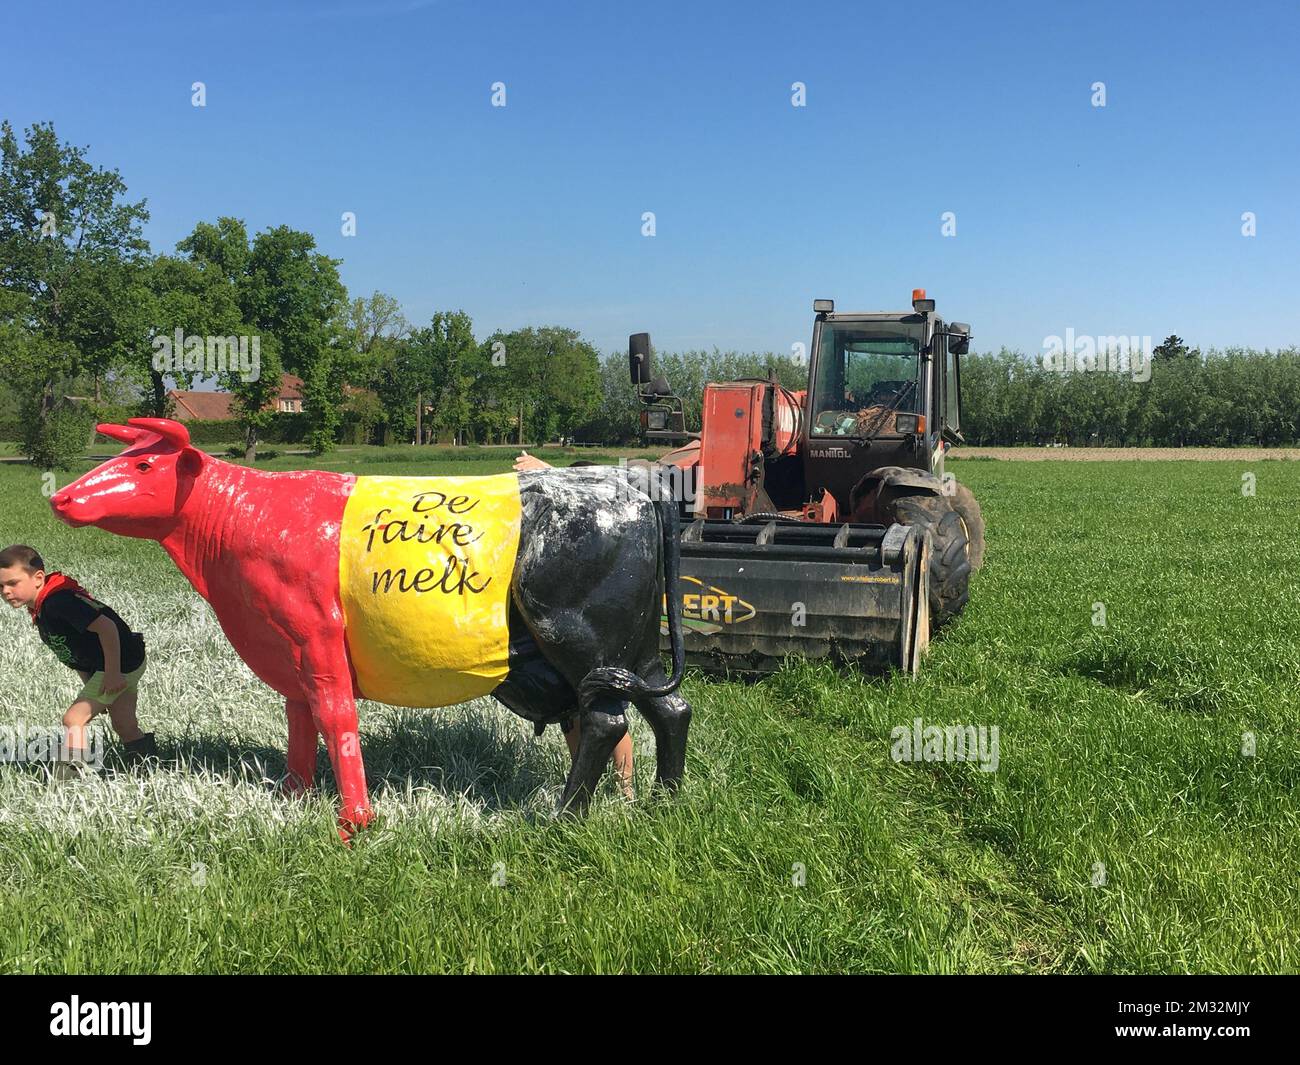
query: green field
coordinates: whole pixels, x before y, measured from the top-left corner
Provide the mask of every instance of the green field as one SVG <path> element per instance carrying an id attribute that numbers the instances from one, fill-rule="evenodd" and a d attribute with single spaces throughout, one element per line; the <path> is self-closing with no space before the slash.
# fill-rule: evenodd
<path id="1" fill-rule="evenodd" d="M 1300 970 L 1300 649 L 1299 463 L 1268 461 L 1100 463 L 969 461 L 949 464 L 983 501 L 989 553 L 964 616 L 934 642 L 921 679 L 843 677 L 824 667 L 795 665 L 759 685 L 686 680 L 695 711 L 684 791 L 675 799 L 622 803 L 610 778 L 585 823 L 552 819 L 568 758 L 556 729 L 535 740 L 530 727 L 489 700 L 447 710 L 417 711 L 363 704 L 362 744 L 379 822 L 349 849 L 336 841 L 332 777 L 322 749 L 316 797 L 284 801 L 271 788 L 284 769 L 286 726 L 281 704 L 232 653 L 209 611 L 156 544 L 63 527 L 49 514 L 37 470 L 0 465 L 0 542 L 29 541 L 147 634 L 152 662 L 141 695 L 141 722 L 158 733 L 165 764 L 153 773 L 54 784 L 37 765 L 0 764 L 0 972 L 656 971 L 1055 972 L 1276 972 Z M 3 612 L 1 726 L 57 724 L 78 683 L 38 641 L 25 613 Z M 1001 760 L 995 773 L 970 763 L 891 761 L 891 728 L 922 721 L 999 727 Z M 509 468 L 509 451 L 421 464 L 369 451 L 331 456 L 331 469 L 484 474 Z M 639 793 L 647 795 L 654 765 L 650 730 L 633 714 Z M 1242 473 L 1256 475 L 1256 495 L 1242 495 Z M 311 464 L 286 456 L 274 468 Z"/>

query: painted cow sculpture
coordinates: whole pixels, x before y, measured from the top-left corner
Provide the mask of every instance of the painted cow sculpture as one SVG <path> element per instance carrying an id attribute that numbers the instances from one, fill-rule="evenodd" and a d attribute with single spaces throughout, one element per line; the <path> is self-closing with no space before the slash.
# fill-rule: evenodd
<path id="1" fill-rule="evenodd" d="M 313 784 L 318 734 L 323 735 L 341 796 L 340 833 L 345 838 L 372 819 L 359 743 L 356 698 L 364 697 L 416 707 L 444 706 L 487 693 L 539 727 L 578 717 L 582 724 L 578 751 L 561 797 L 560 810 L 582 812 L 626 725 L 629 700 L 649 720 L 657 742 L 657 782 L 674 789 L 683 773 L 691 707 L 677 692 L 684 668 L 680 596 L 666 596 L 674 673 L 667 678 L 657 652 L 664 587 L 676 588 L 678 577 L 678 508 L 649 471 L 594 467 L 481 477 L 415 478 L 364 477 L 320 471 L 264 472 L 220 461 L 191 446 L 185 426 L 167 419 L 135 418 L 126 425 L 100 425 L 97 431 L 130 446 L 51 498 L 54 514 L 73 526 L 94 526 L 120 535 L 156 539 L 211 607 L 234 648 L 260 679 L 284 696 L 288 725 L 286 791 L 301 792 Z"/>

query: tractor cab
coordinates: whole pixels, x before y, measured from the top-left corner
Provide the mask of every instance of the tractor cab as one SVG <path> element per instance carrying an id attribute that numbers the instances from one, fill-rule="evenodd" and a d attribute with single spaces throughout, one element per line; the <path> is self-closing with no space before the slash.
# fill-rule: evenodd
<path id="1" fill-rule="evenodd" d="M 846 512 L 851 491 L 866 471 L 886 467 L 902 467 L 942 475 L 942 443 L 960 443 L 960 383 L 959 356 L 968 350 L 970 327 L 959 323 L 948 326 L 934 313 L 934 302 L 920 289 L 913 291 L 913 312 L 865 313 L 836 313 L 831 299 L 814 301 L 815 317 L 807 408 L 808 443 L 804 457 L 804 481 L 828 490 Z"/>

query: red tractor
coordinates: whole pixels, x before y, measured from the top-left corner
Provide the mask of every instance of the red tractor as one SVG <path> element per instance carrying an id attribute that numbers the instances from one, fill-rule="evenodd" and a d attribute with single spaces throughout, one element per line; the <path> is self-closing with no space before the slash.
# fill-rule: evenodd
<path id="1" fill-rule="evenodd" d="M 915 674 L 932 630 L 958 614 L 967 602 L 969 577 L 982 561 L 984 538 L 980 508 L 969 490 L 943 471 L 944 450 L 960 441 L 960 357 L 969 350 L 970 326 L 943 322 L 923 290 L 914 290 L 911 312 L 837 313 L 831 300 L 816 300 L 807 390 L 789 391 L 772 377 L 706 385 L 700 433 L 686 433 L 682 403 L 663 376 L 654 376 L 649 334 L 630 336 L 630 371 L 644 406 L 640 419 L 645 439 L 681 444 L 659 460 L 682 470 L 682 594 L 689 660 L 711 672 L 762 673 L 774 668 L 788 655 L 844 661 L 866 668 L 897 667 Z"/>

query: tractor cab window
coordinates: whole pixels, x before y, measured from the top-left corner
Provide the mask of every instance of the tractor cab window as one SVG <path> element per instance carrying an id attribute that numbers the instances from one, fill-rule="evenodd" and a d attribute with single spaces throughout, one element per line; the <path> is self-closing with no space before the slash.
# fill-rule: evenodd
<path id="1" fill-rule="evenodd" d="M 840 325 L 826 324 L 822 330 L 814 386 L 812 432 L 817 435 L 841 435 L 863 437 L 892 433 L 894 412 L 920 412 L 918 389 L 919 353 L 922 340 L 922 325 L 861 323 Z"/>

